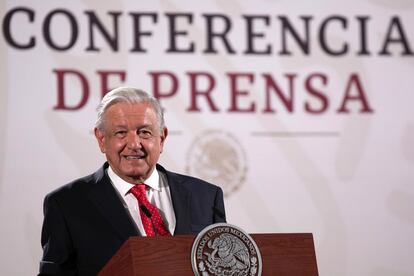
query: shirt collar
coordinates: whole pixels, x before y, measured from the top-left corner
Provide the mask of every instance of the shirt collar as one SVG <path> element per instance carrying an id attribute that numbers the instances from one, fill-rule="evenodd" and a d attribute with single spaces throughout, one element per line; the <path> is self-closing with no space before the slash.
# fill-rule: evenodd
<path id="1" fill-rule="evenodd" d="M 109 177 L 113 183 L 114 185 L 122 196 L 125 196 L 134 185 L 128 182 L 127 182 L 117 175 L 109 165 L 107 171 Z M 160 190 L 159 181 L 159 174 L 155 167 L 154 169 L 150 176 L 144 183 L 152 189 L 159 191 Z"/>

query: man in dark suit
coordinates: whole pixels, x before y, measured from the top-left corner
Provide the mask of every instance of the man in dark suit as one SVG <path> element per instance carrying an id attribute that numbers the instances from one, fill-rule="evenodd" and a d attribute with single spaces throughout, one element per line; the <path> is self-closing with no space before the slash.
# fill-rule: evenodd
<path id="1" fill-rule="evenodd" d="M 162 109 L 156 99 L 144 92 L 133 88 L 122 87 L 107 93 L 98 107 L 98 118 L 95 128 L 95 133 L 100 149 L 106 156 L 107 161 L 99 170 L 92 174 L 74 181 L 54 191 L 46 196 L 44 203 L 44 218 L 41 241 L 43 248 L 43 256 L 40 266 L 40 275 L 96 275 L 109 259 L 129 237 L 139 235 L 143 236 L 195 234 L 208 225 L 218 222 L 225 222 L 225 213 L 222 189 L 199 179 L 170 172 L 157 163 L 169 130 L 165 126 Z M 136 192 L 139 186 L 143 193 Z"/>

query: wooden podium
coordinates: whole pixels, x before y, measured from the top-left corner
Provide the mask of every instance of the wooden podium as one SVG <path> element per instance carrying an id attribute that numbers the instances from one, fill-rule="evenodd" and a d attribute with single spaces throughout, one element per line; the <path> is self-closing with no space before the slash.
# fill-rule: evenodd
<path id="1" fill-rule="evenodd" d="M 179 276 L 194 275 L 191 263 L 191 253 L 192 245 L 196 237 L 192 235 L 182 235 L 184 236 L 164 237 L 131 237 L 118 251 L 110 260 L 100 272 L 99 276 L 126 276 L 147 275 Z M 318 274 L 313 238 L 311 233 L 303 234 L 252 234 L 250 235 L 256 243 L 261 253 L 263 266 L 262 275 L 279 276 L 317 276 Z"/>

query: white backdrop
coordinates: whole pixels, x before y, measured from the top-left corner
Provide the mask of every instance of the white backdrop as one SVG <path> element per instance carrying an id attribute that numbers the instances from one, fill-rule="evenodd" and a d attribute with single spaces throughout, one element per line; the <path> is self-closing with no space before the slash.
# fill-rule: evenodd
<path id="1" fill-rule="evenodd" d="M 128 84 L 155 93 L 154 81 L 158 82 L 170 135 L 160 162 L 170 170 L 199 176 L 222 186 L 226 193 L 225 199 L 228 221 L 252 233 L 275 232 L 313 232 L 320 275 L 414 275 L 414 186 L 414 90 L 414 2 L 406 0 L 326 1 L 177 1 L 2 1 L 0 6 L 3 34 L 0 40 L 1 69 L 0 136 L 0 275 L 34 275 L 41 255 L 40 237 L 43 199 L 48 192 L 74 179 L 93 172 L 104 162 L 91 132 L 95 119 L 94 109 L 102 96 L 101 72 L 125 72 L 108 76 L 107 88 Z M 88 84 L 89 94 L 84 105 L 75 110 L 65 110 L 58 103 L 58 72 L 74 70 L 83 75 Z M 77 107 L 85 93 L 78 75 L 66 73 L 62 87 L 66 107 Z M 94 48 L 91 47 L 88 11 L 95 13 L 109 37 L 114 37 L 112 16 L 107 12 L 119 12 L 117 50 L 112 48 L 97 27 L 93 27 Z M 134 51 L 134 25 L 131 13 L 155 13 L 156 20 L 149 16 L 140 18 L 142 31 L 152 33 L 141 37 L 146 53 Z M 230 27 L 225 38 L 212 38 L 215 53 L 207 53 L 207 15 L 214 15 L 213 31 L 219 33 Z M 309 48 L 304 52 L 290 31 L 283 34 L 281 17 L 287 18 L 297 35 Z M 176 51 L 166 52 L 171 46 L 170 28 L 176 28 Z M 249 41 L 256 52 L 270 50 L 267 54 L 246 54 Z M 276 85 L 291 106 L 290 111 L 276 93 Z M 244 16 L 255 16 L 249 38 L 247 20 Z M 178 85 L 174 95 L 171 75 L 175 76 Z M 62 51 L 55 50 L 69 45 L 72 37 L 76 40 L 73 45 Z M 72 18 L 78 27 L 78 34 L 74 34 Z M 45 25 L 50 33 L 50 42 L 45 37 Z M 177 53 L 192 46 L 194 51 Z M 310 37 L 305 36 L 307 19 Z M 177 24 L 172 27 L 173 14 Z M 334 57 L 329 51 L 340 53 Z M 190 18 L 179 13 L 191 14 Z"/>

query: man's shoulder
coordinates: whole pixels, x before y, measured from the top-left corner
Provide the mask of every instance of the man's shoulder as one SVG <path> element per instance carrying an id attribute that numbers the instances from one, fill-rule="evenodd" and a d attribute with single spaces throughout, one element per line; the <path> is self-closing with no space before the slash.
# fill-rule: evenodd
<path id="1" fill-rule="evenodd" d="M 217 185 L 208 182 L 202 179 L 196 177 L 167 170 L 163 167 L 161 165 L 157 164 L 157 168 L 158 170 L 166 175 L 169 183 L 171 185 L 182 185 L 188 187 L 194 187 L 198 189 L 202 189 L 215 190 L 219 188 Z"/>

